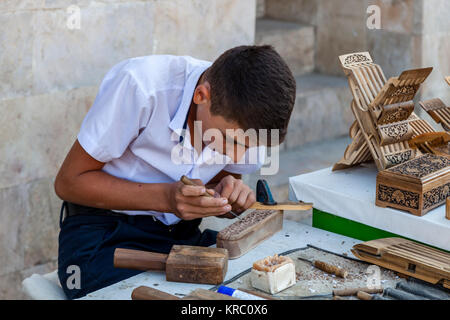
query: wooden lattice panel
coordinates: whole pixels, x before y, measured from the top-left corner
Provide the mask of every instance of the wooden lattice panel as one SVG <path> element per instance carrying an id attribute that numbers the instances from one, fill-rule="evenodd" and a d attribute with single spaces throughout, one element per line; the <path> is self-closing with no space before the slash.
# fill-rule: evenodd
<path id="1" fill-rule="evenodd" d="M 342 159 L 334 165 L 333 170 L 343 169 L 372 159 L 380 171 L 412 159 L 422 154 L 420 149 L 411 149 L 407 141 L 422 131 L 428 132 L 431 127 L 410 119 L 414 109 L 413 99 L 419 88 L 431 72 L 432 68 L 427 68 L 404 71 L 399 77 L 390 78 L 387 82 L 381 67 L 374 63 L 368 51 L 344 55 L 339 57 L 343 69 L 348 78 L 350 89 L 354 98 L 351 105 L 351 109 L 356 119 L 350 130 L 350 136 L 353 140 L 346 150 Z"/>
<path id="2" fill-rule="evenodd" d="M 450 107 L 447 107 L 440 99 L 437 98 L 423 101 L 418 104 L 438 123 L 440 123 L 445 130 L 450 132 Z"/>
<path id="3" fill-rule="evenodd" d="M 370 241 L 358 244 L 353 247 L 352 252 L 357 258 L 403 274 L 435 284 L 442 283 L 445 287 L 450 288 L 450 254 L 440 250 L 402 238 L 385 238 Z"/>

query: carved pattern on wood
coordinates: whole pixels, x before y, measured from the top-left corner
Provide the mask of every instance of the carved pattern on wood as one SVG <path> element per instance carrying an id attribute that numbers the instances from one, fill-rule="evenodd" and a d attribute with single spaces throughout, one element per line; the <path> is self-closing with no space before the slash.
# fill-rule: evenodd
<path id="1" fill-rule="evenodd" d="M 381 125 L 387 124 L 400 121 L 406 120 L 412 114 L 411 110 L 403 107 L 397 107 L 399 108 L 389 110 L 389 111 L 383 113 L 378 121 L 378 124 Z"/>
<path id="2" fill-rule="evenodd" d="M 407 151 L 391 154 L 386 155 L 385 158 L 388 164 L 388 167 L 400 164 L 407 161 L 411 159 L 413 155 L 412 150 L 407 150 Z"/>
<path id="3" fill-rule="evenodd" d="M 398 141 L 399 140 L 408 132 L 408 123 L 399 123 L 401 124 L 389 125 L 391 126 L 382 127 L 381 130 L 388 136 Z"/>
<path id="4" fill-rule="evenodd" d="M 419 194 L 412 192 L 379 184 L 377 194 L 378 200 L 389 203 L 401 205 L 410 208 L 415 209 L 419 209 Z"/>
<path id="5" fill-rule="evenodd" d="M 398 88 L 398 89 L 391 94 L 392 97 L 395 97 L 403 95 L 408 95 L 415 94 L 419 87 L 419 85 L 408 85 L 410 86 L 406 86 Z"/>
<path id="6" fill-rule="evenodd" d="M 445 201 L 448 196 L 449 198 L 450 194 L 450 183 L 447 184 L 442 186 L 441 186 L 424 193 L 423 198 L 423 208 L 426 209 L 434 206 Z"/>
<path id="7" fill-rule="evenodd" d="M 366 62 L 371 62 L 373 61 L 366 56 L 367 55 L 356 53 L 358 54 L 352 54 L 346 57 L 344 62 L 344 66 L 347 67 L 351 66 L 355 64 Z"/>
<path id="8" fill-rule="evenodd" d="M 447 167 L 450 166 L 450 159 L 441 156 L 437 156 L 432 154 L 425 154 L 422 156 L 414 159 L 408 162 L 394 167 L 386 170 L 393 172 L 399 173 L 403 175 L 412 176 L 417 178 L 421 178 L 435 172 Z"/>

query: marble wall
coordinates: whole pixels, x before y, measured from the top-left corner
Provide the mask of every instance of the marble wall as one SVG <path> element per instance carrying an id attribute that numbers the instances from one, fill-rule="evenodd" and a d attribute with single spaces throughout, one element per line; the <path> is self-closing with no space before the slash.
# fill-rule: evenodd
<path id="1" fill-rule="evenodd" d="M 113 65 L 126 58 L 154 54 L 169 54 L 190 55 L 203 59 L 213 60 L 226 49 L 234 46 L 254 43 L 256 7 L 256 0 L 100 0 L 96 1 L 80 0 L 1 0 L 0 6 L 0 141 L 0 298 L 21 298 L 20 281 L 33 272 L 44 273 L 56 268 L 58 224 L 60 201 L 53 192 L 53 180 L 60 165 L 75 139 L 83 118 L 95 98 L 98 86 L 104 75 Z M 79 26 L 76 18 L 79 11 Z"/>

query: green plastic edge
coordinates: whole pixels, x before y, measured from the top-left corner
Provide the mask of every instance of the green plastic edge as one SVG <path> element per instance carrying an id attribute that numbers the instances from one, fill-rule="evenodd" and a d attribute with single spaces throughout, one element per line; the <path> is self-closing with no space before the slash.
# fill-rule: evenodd
<path id="1" fill-rule="evenodd" d="M 321 229 L 345 236 L 363 241 L 367 241 L 390 237 L 398 237 L 414 241 L 449 253 L 449 251 L 423 243 L 419 241 L 402 236 L 386 231 L 344 218 L 332 214 L 313 208 L 312 226 Z"/>

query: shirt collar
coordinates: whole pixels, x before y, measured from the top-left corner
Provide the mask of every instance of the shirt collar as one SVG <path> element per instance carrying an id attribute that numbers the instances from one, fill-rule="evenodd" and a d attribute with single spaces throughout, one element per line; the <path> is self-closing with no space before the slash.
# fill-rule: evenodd
<path id="1" fill-rule="evenodd" d="M 183 92 L 182 99 L 177 111 L 173 118 L 169 124 L 169 128 L 173 130 L 179 137 L 182 132 L 183 126 L 186 120 L 190 105 L 191 105 L 193 94 L 197 83 L 201 75 L 211 64 L 202 64 L 197 67 L 188 75 Z"/>

